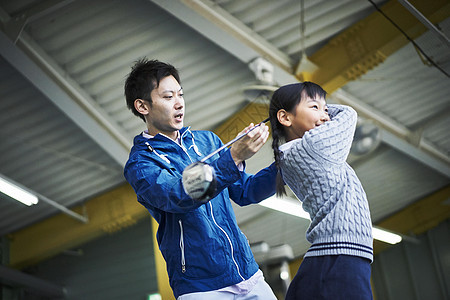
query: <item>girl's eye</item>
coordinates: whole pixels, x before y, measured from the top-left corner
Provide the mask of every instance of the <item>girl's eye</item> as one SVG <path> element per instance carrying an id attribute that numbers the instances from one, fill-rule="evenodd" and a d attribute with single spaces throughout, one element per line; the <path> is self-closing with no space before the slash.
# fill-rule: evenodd
<path id="1" fill-rule="evenodd" d="M 166 96 L 163 97 L 166 99 L 171 99 L 173 97 L 170 95 Z"/>
<path id="2" fill-rule="evenodd" d="M 313 105 L 312 108 L 317 109 L 318 109 L 318 106 L 317 105 Z"/>

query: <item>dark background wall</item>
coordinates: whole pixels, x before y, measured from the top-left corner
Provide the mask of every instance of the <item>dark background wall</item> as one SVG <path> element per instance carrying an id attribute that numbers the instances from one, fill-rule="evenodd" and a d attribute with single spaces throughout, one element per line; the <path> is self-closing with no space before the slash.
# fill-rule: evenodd
<path id="1" fill-rule="evenodd" d="M 151 219 L 148 217 L 131 227 L 88 243 L 71 252 L 67 252 L 40 264 L 32 271 L 39 277 L 67 287 L 67 300 L 100 300 L 104 299 L 113 300 L 142 300 L 147 299 L 149 294 L 158 292 L 153 246 L 151 223 Z"/>
<path id="2" fill-rule="evenodd" d="M 382 252 L 375 257 L 372 269 L 372 277 L 376 298 L 378 300 L 446 300 L 450 299 L 450 220 L 447 220 L 438 226 L 417 237 L 417 242 L 411 242 L 405 241 L 389 249 Z"/>
<path id="3" fill-rule="evenodd" d="M 67 291 L 67 300 L 147 300 L 149 294 L 157 293 L 158 289 L 153 249 L 153 243 L 150 217 L 146 217 L 136 225 L 106 236 L 64 253 L 31 268 L 26 271 L 34 276 L 65 287 Z M 376 300 L 450 300 L 450 220 L 446 220 L 431 230 L 422 235 L 416 237 L 416 241 L 405 241 L 376 255 L 372 267 L 372 281 Z M 15 289 L 3 294 L 1 300 L 39 300 L 50 299 Z"/>

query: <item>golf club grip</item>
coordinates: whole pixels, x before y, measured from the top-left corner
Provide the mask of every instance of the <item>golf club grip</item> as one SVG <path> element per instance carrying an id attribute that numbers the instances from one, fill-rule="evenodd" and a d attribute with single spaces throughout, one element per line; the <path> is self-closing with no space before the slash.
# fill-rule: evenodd
<path id="1" fill-rule="evenodd" d="M 266 118 L 266 119 L 259 123 L 254 126 L 245 132 L 239 135 L 230 141 L 214 151 L 200 160 L 200 162 L 204 162 L 225 148 L 237 141 L 245 136 L 250 132 L 261 125 L 262 124 L 267 122 L 268 120 L 269 122 L 269 118 Z"/>

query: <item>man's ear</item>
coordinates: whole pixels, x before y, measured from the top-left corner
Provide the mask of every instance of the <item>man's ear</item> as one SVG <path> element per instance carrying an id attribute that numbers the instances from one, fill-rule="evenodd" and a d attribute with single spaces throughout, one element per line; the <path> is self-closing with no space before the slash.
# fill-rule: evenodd
<path id="1" fill-rule="evenodd" d="M 290 127 L 292 122 L 291 123 L 291 118 L 290 114 L 283 109 L 280 109 L 277 113 L 277 118 L 280 124 L 281 124 L 286 127 Z"/>
<path id="2" fill-rule="evenodd" d="M 149 112 L 150 107 L 149 106 L 149 102 L 141 99 L 136 99 L 134 102 L 134 106 L 137 111 L 141 114 L 143 115 L 147 115 Z"/>

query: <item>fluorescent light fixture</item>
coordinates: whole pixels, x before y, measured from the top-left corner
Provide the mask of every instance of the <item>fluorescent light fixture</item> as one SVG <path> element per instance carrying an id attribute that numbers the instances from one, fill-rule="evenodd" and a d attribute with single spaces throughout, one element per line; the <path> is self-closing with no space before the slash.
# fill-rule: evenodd
<path id="1" fill-rule="evenodd" d="M 309 214 L 303 210 L 302 205 L 300 201 L 288 198 L 279 198 L 275 196 L 272 196 L 261 202 L 259 204 L 265 207 L 298 217 L 310 220 Z"/>
<path id="2" fill-rule="evenodd" d="M 272 196 L 261 202 L 259 204 L 265 207 L 298 217 L 310 220 L 309 214 L 303 210 L 301 202 L 295 199 L 289 198 L 279 198 L 275 196 Z M 402 241 L 402 237 L 400 235 L 390 232 L 384 230 L 379 228 L 373 227 L 372 232 L 373 238 L 383 242 L 394 244 L 398 243 Z"/>
<path id="3" fill-rule="evenodd" d="M 373 238 L 378 240 L 384 242 L 391 244 L 396 244 L 402 241 L 402 237 L 400 235 L 381 229 L 374 227 L 372 229 Z"/>
<path id="4" fill-rule="evenodd" d="M 0 192 L 1 192 L 18 201 L 28 206 L 39 203 L 38 202 L 38 197 L 35 195 L 18 186 L 18 185 L 7 180 L 4 177 L 0 176 Z"/>

